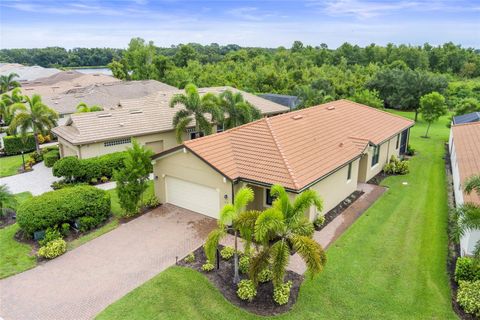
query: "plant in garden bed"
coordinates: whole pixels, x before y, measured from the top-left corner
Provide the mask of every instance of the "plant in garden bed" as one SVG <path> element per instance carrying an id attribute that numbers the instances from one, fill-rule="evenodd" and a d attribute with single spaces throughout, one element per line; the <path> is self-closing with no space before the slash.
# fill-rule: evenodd
<path id="1" fill-rule="evenodd" d="M 292 281 L 287 281 L 287 282 L 280 285 L 274 288 L 274 296 L 273 294 L 274 301 L 280 305 L 283 305 L 287 303 L 290 297 L 290 293 L 292 285 Z"/>
<path id="2" fill-rule="evenodd" d="M 246 255 L 242 255 L 239 260 L 239 271 L 244 274 L 247 274 L 249 270 L 250 264 L 250 256 Z"/>
<path id="3" fill-rule="evenodd" d="M 480 317 L 480 280 L 475 281 L 459 281 L 459 289 L 457 293 L 457 301 L 462 308 L 468 313 L 476 315 L 478 317 Z"/>
<path id="4" fill-rule="evenodd" d="M 226 246 L 220 252 L 220 256 L 221 254 L 222 259 L 227 260 L 231 259 L 233 256 L 235 251 L 234 248 Z"/>
<path id="5" fill-rule="evenodd" d="M 325 217 L 326 216 L 322 214 L 318 214 L 314 221 L 313 222 L 315 228 L 317 229 L 321 228 L 324 224 L 326 220 Z"/>
<path id="6" fill-rule="evenodd" d="M 237 294 L 240 299 L 245 300 L 251 301 L 256 297 L 257 293 L 256 287 L 252 280 L 242 280 L 238 283 L 238 287 Z"/>
<path id="7" fill-rule="evenodd" d="M 41 247 L 38 251 L 38 255 L 45 258 L 50 259 L 56 258 L 66 252 L 66 242 L 62 239 L 57 239 L 47 243 L 47 244 Z"/>
<path id="8" fill-rule="evenodd" d="M 213 270 L 214 269 L 214 265 L 207 260 L 205 264 L 202 265 L 201 270 L 205 272 L 209 272 Z"/>
<path id="9" fill-rule="evenodd" d="M 184 258 L 184 260 L 186 263 L 191 263 L 195 262 L 195 255 L 193 252 L 189 254 Z"/>
<path id="10" fill-rule="evenodd" d="M 260 283 L 265 283 L 272 280 L 273 276 L 273 273 L 271 269 L 270 268 L 266 268 L 260 272 L 258 278 L 258 279 Z"/>
<path id="11" fill-rule="evenodd" d="M 407 160 L 399 160 L 396 156 L 392 155 L 389 162 L 384 166 L 383 171 L 387 174 L 398 174 L 403 175 L 409 173 L 409 164 Z"/>

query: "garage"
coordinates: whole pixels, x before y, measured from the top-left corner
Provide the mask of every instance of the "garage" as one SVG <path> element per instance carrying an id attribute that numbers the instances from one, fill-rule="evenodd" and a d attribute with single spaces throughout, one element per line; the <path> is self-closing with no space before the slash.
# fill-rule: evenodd
<path id="1" fill-rule="evenodd" d="M 177 206 L 215 218 L 218 218 L 220 208 L 219 201 L 219 194 L 217 190 L 213 188 L 192 182 L 169 176 L 165 176 L 166 202 Z"/>

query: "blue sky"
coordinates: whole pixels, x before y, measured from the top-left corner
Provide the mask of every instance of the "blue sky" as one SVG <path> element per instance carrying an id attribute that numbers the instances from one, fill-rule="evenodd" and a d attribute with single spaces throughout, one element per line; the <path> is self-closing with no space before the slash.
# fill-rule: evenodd
<path id="1" fill-rule="evenodd" d="M 406 0 L 402 1 L 346 0 L 262 1 L 226 1 L 126 0 L 108 1 L 90 0 L 80 1 L 0 0 L 0 48 L 60 46 L 68 48 L 79 47 L 126 47 L 131 37 L 141 37 L 160 46 L 191 42 L 206 44 L 214 42 L 221 44 L 235 43 L 244 46 L 276 47 L 281 46 L 290 47 L 295 39 L 311 45 L 326 43 L 333 49 L 346 41 L 364 46 L 373 43 L 382 44 L 391 43 L 421 44 L 428 42 L 435 45 L 450 41 L 469 47 L 480 48 L 480 0 Z"/>

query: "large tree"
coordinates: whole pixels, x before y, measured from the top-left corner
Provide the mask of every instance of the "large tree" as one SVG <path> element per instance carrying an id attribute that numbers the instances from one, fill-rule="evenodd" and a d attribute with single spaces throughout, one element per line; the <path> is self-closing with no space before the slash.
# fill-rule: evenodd
<path id="1" fill-rule="evenodd" d="M 183 140 L 183 136 L 187 127 L 191 126 L 194 121 L 196 138 L 200 137 L 201 133 L 208 135 L 212 133 L 212 123 L 221 120 L 223 117 L 219 104 L 218 98 L 213 93 L 207 93 L 201 97 L 196 86 L 192 84 L 188 84 L 185 88 L 185 94 L 177 94 L 173 96 L 170 102 L 170 107 L 175 108 L 178 104 L 184 107 L 177 111 L 173 119 L 173 124 L 175 128 L 177 140 L 180 144 Z M 206 118 L 209 114 L 210 119 Z"/>
<path id="2" fill-rule="evenodd" d="M 226 90 L 220 94 L 220 101 L 223 112 L 226 113 L 226 117 L 223 123 L 224 129 L 228 129 L 244 124 L 248 123 L 261 117 L 261 112 L 247 101 L 244 100 L 244 98 L 240 92 L 235 93 L 230 90 Z"/>
<path id="3" fill-rule="evenodd" d="M 47 135 L 51 129 L 57 125 L 58 116 L 57 112 L 50 108 L 42 102 L 41 97 L 35 93 L 31 98 L 27 96 L 24 97 L 26 103 L 15 103 L 12 107 L 12 111 L 14 116 L 9 127 L 9 131 L 12 132 L 19 130 L 22 135 L 26 135 L 28 132 L 33 131 L 36 145 L 36 151 L 40 151 L 38 136 L 40 134 Z"/>
<path id="4" fill-rule="evenodd" d="M 14 78 L 19 78 L 18 74 L 14 73 L 11 73 L 7 75 L 1 75 L 0 78 L 0 93 L 5 93 L 14 88 L 22 86 L 19 82 L 14 80 Z"/>
<path id="5" fill-rule="evenodd" d="M 16 88 L 14 89 L 13 89 L 10 95 L 6 93 L 1 96 L 0 103 L 0 117 L 4 124 L 8 126 L 13 118 L 14 114 L 13 113 L 12 106 L 17 103 L 21 103 L 24 102 L 24 98 L 21 92 L 21 88 Z"/>
<path id="6" fill-rule="evenodd" d="M 429 129 L 432 123 L 438 120 L 443 115 L 447 114 L 447 107 L 445 103 L 445 99 L 440 93 L 436 92 L 432 92 L 421 97 L 420 102 L 420 107 L 419 111 L 422 115 L 422 117 L 427 123 L 427 128 L 426 132 L 425 137 L 429 137 L 428 136 Z"/>

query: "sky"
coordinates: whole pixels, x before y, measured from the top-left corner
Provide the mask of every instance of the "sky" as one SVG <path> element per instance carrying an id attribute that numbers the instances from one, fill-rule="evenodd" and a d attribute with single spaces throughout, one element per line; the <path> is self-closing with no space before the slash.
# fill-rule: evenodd
<path id="1" fill-rule="evenodd" d="M 388 43 L 421 45 L 427 42 L 436 45 L 451 41 L 462 46 L 480 48 L 480 0 L 406 0 L 402 1 L 346 0 L 251 1 L 131 0 L 104 1 L 98 0 L 71 1 L 39 0 L 0 0 L 0 48 L 27 48 L 57 46 L 68 48 L 81 47 L 105 47 L 126 48 L 131 37 L 139 37 L 153 41 L 158 46 L 166 47 L 179 44 L 192 42 L 204 44 L 217 43 L 221 45 L 236 44 L 243 46 L 274 47 L 290 47 L 295 39 L 315 47 L 325 42 L 332 49 L 346 42 L 363 46 L 373 43 L 384 45 Z"/>

